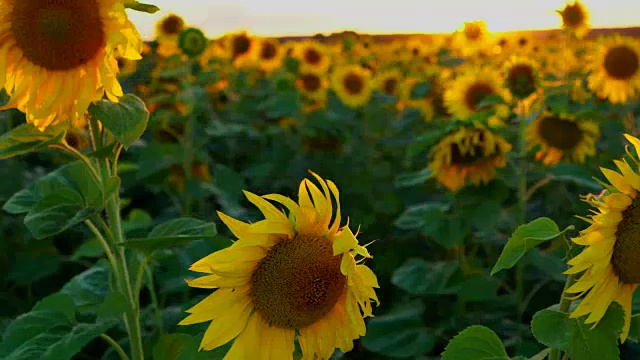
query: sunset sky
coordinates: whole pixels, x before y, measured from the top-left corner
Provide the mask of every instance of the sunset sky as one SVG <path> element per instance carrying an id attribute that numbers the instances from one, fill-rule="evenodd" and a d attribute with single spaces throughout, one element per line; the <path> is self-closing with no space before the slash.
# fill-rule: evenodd
<path id="1" fill-rule="evenodd" d="M 141 0 L 158 6 L 163 10 L 152 15 L 130 11 L 130 15 L 144 37 L 150 39 L 153 35 L 155 22 L 167 14 L 173 12 L 183 16 L 189 25 L 199 27 L 211 37 L 216 37 L 224 33 L 245 28 L 254 34 L 267 36 L 313 34 L 347 30 L 371 33 L 418 33 L 451 32 L 457 28 L 465 21 L 484 19 L 491 31 L 556 28 L 560 23 L 560 17 L 553 11 L 564 6 L 564 0 L 517 0 L 513 1 L 495 0 L 328 0 L 319 1 L 297 0 Z M 640 0 L 585 0 L 581 2 L 591 11 L 591 23 L 593 27 L 615 27 L 640 25 Z"/>

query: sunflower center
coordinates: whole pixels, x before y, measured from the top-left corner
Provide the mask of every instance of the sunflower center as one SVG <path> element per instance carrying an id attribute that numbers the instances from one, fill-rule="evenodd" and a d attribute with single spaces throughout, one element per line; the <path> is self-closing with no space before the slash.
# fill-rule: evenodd
<path id="1" fill-rule="evenodd" d="M 573 5 L 568 5 L 562 13 L 563 23 L 570 27 L 574 27 L 578 26 L 582 24 L 584 20 L 584 15 L 579 5 L 575 4 Z"/>
<path id="2" fill-rule="evenodd" d="M 622 220 L 618 225 L 617 230 L 615 234 L 616 238 L 612 258 L 612 264 L 615 272 L 623 283 L 628 284 L 636 284 L 640 283 L 640 242 L 638 236 L 640 232 L 640 199 L 636 198 L 632 203 L 622 214 Z"/>
<path id="3" fill-rule="evenodd" d="M 175 35 L 179 34 L 182 30 L 184 26 L 184 21 L 178 16 L 174 15 L 170 15 L 162 22 L 161 27 L 164 33 L 168 35 Z"/>
<path id="4" fill-rule="evenodd" d="M 522 47 L 526 46 L 528 42 L 528 39 L 525 37 L 521 37 L 518 42 L 519 46 Z"/>
<path id="5" fill-rule="evenodd" d="M 478 107 L 478 106 L 486 96 L 490 95 L 494 93 L 493 89 L 490 85 L 483 83 L 475 83 L 469 87 L 465 95 L 465 102 L 468 107 L 475 111 L 478 111 L 485 107 Z"/>
<path id="6" fill-rule="evenodd" d="M 526 97 L 533 93 L 536 90 L 534 74 L 532 67 L 525 64 L 517 64 L 510 69 L 507 76 L 507 80 L 510 91 L 516 96 L 522 98 Z"/>
<path id="7" fill-rule="evenodd" d="M 502 37 L 499 41 L 498 45 L 501 47 L 505 47 L 508 43 L 507 39 L 503 38 Z"/>
<path id="8" fill-rule="evenodd" d="M 604 63 L 604 67 L 609 76 L 619 80 L 627 80 L 634 76 L 640 67 L 640 60 L 637 53 L 628 47 L 623 45 L 609 49 L 605 57 Z"/>
<path id="9" fill-rule="evenodd" d="M 344 291 L 347 279 L 340 271 L 341 256 L 333 256 L 332 245 L 329 239 L 298 235 L 292 239 L 282 239 L 271 248 L 266 255 L 259 263 L 251 278 L 251 295 L 257 311 L 273 326 L 290 329 L 299 329 L 309 326 L 325 316 L 334 306 Z"/>
<path id="10" fill-rule="evenodd" d="M 364 87 L 364 82 L 361 76 L 353 73 L 348 73 L 344 79 L 344 84 L 345 88 L 351 95 L 355 95 L 360 94 Z"/>
<path id="11" fill-rule="evenodd" d="M 464 31 L 467 39 L 472 40 L 476 40 L 480 38 L 482 34 L 482 31 L 480 27 L 475 25 L 472 25 L 465 28 Z"/>
<path id="12" fill-rule="evenodd" d="M 305 62 L 309 64 L 314 65 L 319 63 L 321 59 L 321 55 L 320 54 L 317 50 L 311 48 L 306 50 L 304 54 L 304 58 Z"/>
<path id="13" fill-rule="evenodd" d="M 583 137 L 583 133 L 577 124 L 573 121 L 563 119 L 556 117 L 551 116 L 542 118 L 539 130 L 540 131 L 539 135 L 545 142 L 551 146 L 564 151 L 572 150 L 575 146 L 579 144 Z"/>
<path id="14" fill-rule="evenodd" d="M 301 78 L 302 83 L 303 87 L 306 91 L 313 92 L 317 91 L 320 87 L 320 80 L 317 75 L 309 74 L 304 74 Z"/>
<path id="15" fill-rule="evenodd" d="M 412 54 L 415 58 L 416 57 L 420 54 L 420 50 L 417 48 L 413 48 L 412 50 Z"/>
<path id="16" fill-rule="evenodd" d="M 263 44 L 261 51 L 261 58 L 267 60 L 274 59 L 277 53 L 277 50 L 274 44 L 270 43 L 271 42 L 267 42 Z"/>
<path id="17" fill-rule="evenodd" d="M 21 0 L 14 2 L 11 18 L 11 29 L 17 45 L 22 51 L 27 59 L 34 64 L 49 70 L 69 70 L 84 65 L 94 57 L 104 45 L 105 37 L 98 2 L 94 0 Z"/>
<path id="18" fill-rule="evenodd" d="M 485 158 L 484 149 L 483 145 L 474 145 L 469 149 L 465 149 L 466 151 L 461 150 L 461 145 L 457 143 L 453 143 L 451 146 L 451 164 L 460 165 L 469 165 L 477 162 L 480 160 Z"/>
<path id="19" fill-rule="evenodd" d="M 383 88 L 384 93 L 388 94 L 389 95 L 393 95 L 397 89 L 398 81 L 396 78 L 389 78 L 384 81 Z"/>
<path id="20" fill-rule="evenodd" d="M 242 34 L 237 36 L 236 35 L 233 39 L 232 44 L 232 54 L 233 58 L 235 58 L 244 54 L 248 52 L 250 47 L 250 41 L 251 41 L 246 34 Z"/>

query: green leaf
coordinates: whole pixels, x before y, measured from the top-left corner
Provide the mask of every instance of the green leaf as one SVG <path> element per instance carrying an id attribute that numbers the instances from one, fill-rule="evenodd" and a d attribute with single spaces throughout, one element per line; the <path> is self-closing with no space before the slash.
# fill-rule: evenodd
<path id="1" fill-rule="evenodd" d="M 418 185 L 422 184 L 429 180 L 432 176 L 432 170 L 429 166 L 419 171 L 412 173 L 404 174 L 397 176 L 394 182 L 395 187 L 406 187 Z"/>
<path id="2" fill-rule="evenodd" d="M 499 95 L 495 94 L 491 95 L 489 95 L 484 97 L 476 106 L 477 109 L 483 109 L 487 107 L 500 104 L 504 104 L 505 102 L 503 98 Z"/>
<path id="3" fill-rule="evenodd" d="M 3 208 L 6 212 L 16 215 L 19 214 L 28 213 L 33 207 L 37 203 L 37 199 L 29 189 L 24 189 L 14 194 L 4 205 Z"/>
<path id="4" fill-rule="evenodd" d="M 75 321 L 75 312 L 76 308 L 72 298 L 68 294 L 60 293 L 55 293 L 48 296 L 39 301 L 33 308 L 32 311 L 41 310 L 56 310 L 61 312 L 71 321 Z"/>
<path id="5" fill-rule="evenodd" d="M 640 314 L 636 314 L 631 317 L 631 323 L 628 338 L 629 339 L 637 342 L 640 341 Z"/>
<path id="6" fill-rule="evenodd" d="M 94 104 L 89 107 L 89 114 L 93 116 L 102 123 L 105 128 L 109 130 L 122 145 L 127 149 L 136 141 L 140 138 L 146 129 L 149 117 L 149 113 L 143 101 L 134 95 L 126 94 L 116 103 L 106 100 L 102 100 Z"/>
<path id="7" fill-rule="evenodd" d="M 83 220 L 96 213 L 95 209 L 90 209 L 86 208 L 81 195 L 69 188 L 60 188 L 57 193 L 53 193 L 48 195 L 39 201 L 37 205 L 28 213 L 24 220 L 26 226 L 36 239 L 42 239 L 54 235 L 71 227 L 83 221 Z"/>
<path id="8" fill-rule="evenodd" d="M 556 238 L 575 227 L 570 226 L 561 231 L 553 220 L 543 217 L 535 220 L 527 224 L 519 226 L 508 241 L 503 250 L 499 258 L 491 271 L 491 275 L 493 275 L 501 270 L 513 267 L 528 251 L 542 243 Z"/>
<path id="9" fill-rule="evenodd" d="M 23 124 L 0 136 L 0 160 L 6 159 L 42 149 L 52 144 L 60 143 L 66 133 L 66 124 L 57 126 L 50 126 L 42 132 L 32 124 Z"/>
<path id="10" fill-rule="evenodd" d="M 159 225 L 150 232 L 147 238 L 137 239 L 131 239 L 118 245 L 134 249 L 144 252 L 148 254 L 160 249 L 177 247 L 195 240 L 206 239 L 214 239 L 217 235 L 216 224 L 192 218 L 178 218 Z"/>
<path id="11" fill-rule="evenodd" d="M 89 240 L 82 243 L 74 252 L 71 257 L 72 260 L 76 260 L 80 259 L 84 257 L 89 258 L 101 258 L 104 254 L 104 250 L 100 241 L 96 238 L 94 238 Z"/>
<path id="12" fill-rule="evenodd" d="M 421 295 L 440 294 L 447 293 L 446 288 L 451 277 L 459 266 L 455 263 L 451 262 L 427 262 L 419 258 L 410 258 L 393 272 L 391 279 L 392 284 L 413 295 Z"/>
<path id="13" fill-rule="evenodd" d="M 91 268 L 86 270 L 73 278 L 66 284 L 62 287 L 61 292 L 70 296 L 78 308 L 82 307 L 96 305 L 102 303 L 109 293 L 110 266 L 105 260 L 101 260 Z"/>
<path id="14" fill-rule="evenodd" d="M 388 313 L 383 315 L 379 315 L 369 320 L 367 324 L 367 333 L 362 339 L 363 346 L 373 352 L 386 356 L 396 358 L 403 358 L 414 357 L 431 352 L 435 346 L 436 338 L 422 322 L 425 306 L 423 302 L 417 302 L 398 307 L 393 309 Z"/>
<path id="15" fill-rule="evenodd" d="M 125 3 L 125 7 L 134 10 L 151 14 L 153 14 L 160 10 L 160 8 L 154 5 L 141 3 L 135 0 L 125 0 L 124 5 Z"/>
<path id="16" fill-rule="evenodd" d="M 475 275 L 447 289 L 447 292 L 457 295 L 462 301 L 471 302 L 478 302 L 492 300 L 496 298 L 497 293 L 499 286 L 498 280 L 487 275 Z"/>
<path id="17" fill-rule="evenodd" d="M 530 360 L 545 360 L 550 353 L 552 349 L 548 348 L 541 351 L 537 354 L 529 359 Z"/>
<path id="18" fill-rule="evenodd" d="M 436 222 L 441 218 L 445 216 L 446 211 L 450 208 L 450 204 L 442 202 L 429 202 L 427 203 L 414 205 L 408 208 L 394 221 L 394 225 L 400 229 L 405 230 L 410 230 L 422 228 L 429 223 Z"/>
<path id="19" fill-rule="evenodd" d="M 474 325 L 469 327 L 461 332 L 450 341 L 442 355 L 442 360 L 510 360 L 505 348 L 500 339 L 492 330 L 486 327 L 478 325 Z"/>
<path id="20" fill-rule="evenodd" d="M 113 291 L 108 294 L 102 303 L 98 306 L 96 314 L 98 322 L 103 321 L 113 320 L 113 319 L 117 320 L 121 318 L 121 315 L 125 313 L 129 308 L 127 299 L 121 292 L 117 291 Z"/>
<path id="21" fill-rule="evenodd" d="M 549 171 L 548 174 L 553 180 L 560 181 L 571 182 L 583 187 L 596 191 L 602 190 L 602 186 L 596 181 L 593 178 L 587 169 L 583 166 L 575 164 L 559 164 Z"/>
<path id="22" fill-rule="evenodd" d="M 593 324 L 585 324 L 584 321 L 588 316 L 577 318 L 569 318 L 569 314 L 555 310 L 547 309 L 540 311 L 534 315 L 531 325 L 532 333 L 538 341 L 548 347 L 565 351 L 571 359 L 590 360 L 615 359 L 619 358 L 618 340 L 624 324 L 624 311 L 618 303 L 614 302 L 610 306 L 596 327 L 592 329 Z"/>
<path id="23" fill-rule="evenodd" d="M 419 82 L 414 85 L 410 95 L 411 100 L 412 99 L 418 99 L 426 97 L 431 89 L 431 84 L 428 82 Z"/>

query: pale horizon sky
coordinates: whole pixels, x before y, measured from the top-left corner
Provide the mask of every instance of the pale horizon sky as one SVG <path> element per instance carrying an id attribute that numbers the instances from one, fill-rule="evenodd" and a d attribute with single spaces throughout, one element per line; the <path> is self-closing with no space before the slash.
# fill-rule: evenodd
<path id="1" fill-rule="evenodd" d="M 563 8 L 566 2 L 562 0 L 353 0 L 325 0 L 321 1 L 281 0 L 141 0 L 141 2 L 153 3 L 162 9 L 155 14 L 146 14 L 129 10 L 129 15 L 145 39 L 153 39 L 154 24 L 169 13 L 175 13 L 183 17 L 188 25 L 200 28 L 212 39 L 225 33 L 245 29 L 254 34 L 265 36 L 302 35 L 350 30 L 369 33 L 449 33 L 460 27 L 464 21 L 484 19 L 490 31 L 530 30 L 560 27 L 560 16 L 554 11 Z M 582 0 L 583 4 L 589 9 L 592 27 L 640 26 L 640 0 Z"/>

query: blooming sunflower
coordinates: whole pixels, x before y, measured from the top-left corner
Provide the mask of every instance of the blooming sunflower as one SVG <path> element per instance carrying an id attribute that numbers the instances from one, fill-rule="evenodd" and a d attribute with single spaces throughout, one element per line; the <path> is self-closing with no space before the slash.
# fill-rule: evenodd
<path id="1" fill-rule="evenodd" d="M 525 99 L 535 92 L 536 92 L 539 85 L 539 72 L 538 65 L 532 60 L 528 58 L 512 56 L 508 62 L 504 66 L 504 72 L 505 84 L 507 88 L 514 97 L 518 99 Z"/>
<path id="2" fill-rule="evenodd" d="M 394 68 L 393 69 L 382 71 L 376 74 L 375 79 L 376 89 L 383 93 L 387 95 L 394 96 L 398 96 L 401 83 L 402 75 L 398 69 Z"/>
<path id="3" fill-rule="evenodd" d="M 597 93 L 599 97 L 606 98 L 613 103 L 624 103 L 631 98 L 635 97 L 640 87 L 640 43 L 635 39 L 619 36 L 615 36 L 611 38 L 601 40 L 597 50 L 595 51 L 590 60 L 591 73 L 588 79 L 588 85 L 590 89 Z"/>
<path id="4" fill-rule="evenodd" d="M 83 116 L 91 102 L 101 99 L 105 94 L 113 101 L 124 94 L 117 78 L 118 68 L 116 58 L 139 59 L 142 46 L 140 35 L 128 18 L 121 0 L 0 0 L 0 45 L 0 88 L 4 87 L 12 100 L 0 109 L 16 108 L 25 113 L 27 121 L 42 129 L 48 126 Z"/>
<path id="5" fill-rule="evenodd" d="M 633 293 L 640 282 L 639 260 L 637 248 L 638 220 L 640 216 L 640 199 L 637 194 L 640 189 L 640 175 L 625 159 L 614 161 L 620 172 L 602 168 L 603 173 L 611 185 L 607 186 L 608 190 L 599 198 L 588 197 L 586 201 L 599 210 L 588 219 L 583 217 L 591 225 L 572 241 L 587 248 L 568 262 L 569 268 L 565 274 L 582 274 L 577 282 L 567 289 L 567 293 L 576 294 L 574 298 L 584 297 L 580 303 L 569 316 L 573 318 L 589 315 L 584 323 L 597 325 L 610 305 L 614 301 L 622 305 L 625 312 L 625 323 L 620 337 L 623 342 L 627 339 L 630 326 Z M 627 146 L 627 153 L 633 160 L 633 166 L 637 166 L 640 153 L 640 140 L 632 136 L 625 134 L 626 139 L 635 147 L 636 156 L 632 155 Z"/>
<path id="6" fill-rule="evenodd" d="M 583 38 L 589 31 L 589 14 L 587 10 L 581 2 L 576 0 L 571 4 L 567 3 L 562 10 L 557 10 L 562 19 L 562 26 L 564 29 L 573 33 L 579 38 Z"/>
<path id="7" fill-rule="evenodd" d="M 299 186 L 298 203 L 282 195 L 272 194 L 261 197 L 245 191 L 246 198 L 259 208 L 266 219 L 250 225 L 218 212 L 221 219 L 238 239 L 229 247 L 209 255 L 193 264 L 189 270 L 210 274 L 187 282 L 189 286 L 218 290 L 187 311 L 190 315 L 179 324 L 184 325 L 212 321 L 203 337 L 200 348 L 206 350 L 214 349 L 236 338 L 225 359 L 292 359 L 296 335 L 304 357 L 329 359 L 336 347 L 346 352 L 353 348 L 353 340 L 366 333 L 363 317 L 372 316 L 371 300 L 378 301 L 374 289 L 378 286 L 376 276 L 367 266 L 356 261 L 355 256 L 371 258 L 365 247 L 361 246 L 347 225 L 341 227 L 339 193 L 335 184 L 312 173 L 320 184 L 320 188 L 305 178 Z M 267 200 L 275 201 L 290 210 L 288 216 Z M 332 202 L 337 205 L 333 213 Z"/>
<path id="8" fill-rule="evenodd" d="M 236 67 L 243 67 L 253 63 L 257 57 L 259 49 L 258 48 L 258 39 L 252 36 L 245 31 L 240 31 L 225 36 L 226 43 L 224 47 L 227 51 L 228 56 Z"/>
<path id="9" fill-rule="evenodd" d="M 308 98 L 314 101 L 319 101 L 323 102 L 326 98 L 326 92 L 328 87 L 328 83 L 327 79 L 322 77 L 320 74 L 308 71 L 304 71 L 299 74 L 296 84 L 299 90 Z"/>
<path id="10" fill-rule="evenodd" d="M 355 108 L 365 105 L 370 99 L 372 90 L 370 83 L 370 72 L 357 65 L 347 65 L 334 71 L 331 78 L 332 87 L 339 99 L 345 104 L 350 107 Z"/>
<path id="11" fill-rule="evenodd" d="M 460 120 L 466 120 L 475 114 L 487 110 L 492 106 L 497 113 L 489 119 L 491 123 L 497 125 L 501 123 L 501 120 L 509 116 L 510 110 L 508 106 L 504 104 L 495 105 L 481 106 L 482 101 L 488 96 L 493 95 L 499 95 L 508 102 L 510 99 L 510 95 L 503 87 L 503 81 L 501 75 L 496 71 L 492 69 L 469 68 L 465 73 L 454 80 L 445 91 L 444 96 L 445 105 L 453 116 Z"/>
<path id="12" fill-rule="evenodd" d="M 258 64 L 261 69 L 266 72 L 270 72 L 280 67 L 282 62 L 282 53 L 280 43 L 275 39 L 266 39 L 260 39 L 259 44 Z"/>
<path id="13" fill-rule="evenodd" d="M 175 14 L 169 14 L 158 21 L 155 26 L 155 33 L 156 39 L 160 42 L 167 40 L 177 41 L 178 37 L 180 33 L 185 27 L 185 23 L 183 19 L 179 16 Z"/>
<path id="14" fill-rule="evenodd" d="M 461 31 L 458 31 L 455 41 L 458 49 L 466 56 L 470 56 L 476 54 L 485 48 L 489 39 L 489 33 L 486 25 L 483 20 L 476 20 L 478 21 L 465 22 Z"/>
<path id="15" fill-rule="evenodd" d="M 325 46 L 315 41 L 307 40 L 296 45 L 293 51 L 293 56 L 301 61 L 301 68 L 309 71 L 318 72 L 327 71 L 330 64 L 330 60 L 327 54 L 328 50 Z"/>
<path id="16" fill-rule="evenodd" d="M 462 127 L 443 137 L 432 151 L 433 158 L 429 165 L 433 172 L 435 179 L 451 191 L 456 191 L 462 188 L 467 182 L 476 185 L 489 183 L 495 176 L 496 168 L 506 167 L 506 153 L 511 150 L 511 145 L 502 137 L 481 126 L 471 127 Z"/>
<path id="17" fill-rule="evenodd" d="M 553 113 L 547 110 L 537 119 L 530 124 L 527 133 L 526 138 L 529 150 L 539 145 L 540 149 L 536 154 L 536 159 L 541 161 L 547 165 L 557 164 L 562 160 L 580 163 L 584 163 L 587 156 L 591 156 L 595 155 L 595 144 L 599 136 L 599 128 L 596 122 L 586 120 L 578 121 L 569 115 Z"/>

